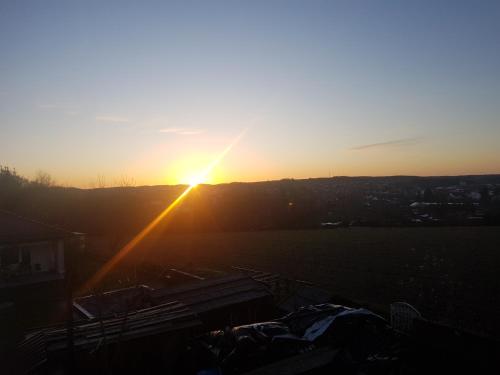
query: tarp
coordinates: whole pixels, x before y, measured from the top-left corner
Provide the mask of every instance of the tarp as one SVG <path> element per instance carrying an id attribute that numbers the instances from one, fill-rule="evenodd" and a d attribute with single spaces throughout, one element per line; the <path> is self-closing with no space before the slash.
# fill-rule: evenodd
<path id="1" fill-rule="evenodd" d="M 310 352 L 322 347 L 339 348 L 339 352 L 349 351 L 349 358 L 362 361 L 372 354 L 376 354 L 381 347 L 383 332 L 388 326 L 387 322 L 381 317 L 366 309 L 355 309 L 343 306 L 330 304 L 322 304 L 303 307 L 275 321 L 264 322 L 230 328 L 223 331 L 214 331 L 201 337 L 198 342 L 198 352 L 192 354 L 195 358 L 206 358 L 204 370 L 220 368 L 223 374 L 234 374 L 243 373 L 288 358 Z"/>

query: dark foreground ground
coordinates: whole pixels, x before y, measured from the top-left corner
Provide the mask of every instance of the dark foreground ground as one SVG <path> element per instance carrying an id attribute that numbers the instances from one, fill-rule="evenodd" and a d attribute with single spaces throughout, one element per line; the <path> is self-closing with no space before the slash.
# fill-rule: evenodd
<path id="1" fill-rule="evenodd" d="M 342 228 L 331 230 L 246 232 L 238 233 L 212 233 L 177 235 L 147 240 L 130 255 L 129 260 L 133 262 L 183 268 L 206 268 L 222 269 L 237 265 L 277 273 L 296 279 L 308 280 L 328 289 L 335 295 L 358 302 L 364 303 L 380 311 L 387 310 L 390 303 L 396 301 L 410 302 L 428 318 L 478 333 L 500 337 L 500 279 L 497 274 L 500 269 L 500 227 L 440 227 L 436 228 Z M 90 240 L 90 250 L 105 252 L 104 244 L 97 245 Z"/>
<path id="2" fill-rule="evenodd" d="M 426 357 L 424 369 L 434 368 L 435 359 L 439 359 L 444 371 L 459 372 L 463 363 L 468 363 L 473 370 L 477 364 L 493 363 L 498 347 L 495 342 L 500 336 L 500 284 L 497 277 L 500 264 L 500 231 L 494 227 L 442 227 L 438 228 L 341 228 L 329 230 L 189 234 L 150 238 L 142 242 L 120 263 L 112 269 L 98 289 L 109 290 L 140 284 L 147 284 L 155 288 L 174 286 L 200 276 L 207 277 L 238 272 L 230 267 L 244 267 L 280 274 L 288 279 L 309 281 L 332 292 L 333 302 L 352 306 L 361 305 L 387 317 L 390 302 L 407 301 L 420 310 L 425 318 L 461 329 L 461 333 L 427 322 L 410 343 L 410 363 L 420 363 Z M 86 251 L 69 252 L 67 261 L 74 265 L 72 277 L 75 295 L 88 294 L 79 287 L 93 274 L 126 242 L 124 238 L 89 238 Z M 7 343 L 18 342 L 26 328 L 64 321 L 64 306 L 45 302 L 33 307 L 18 305 L 10 310 L 12 324 L 19 325 L 19 330 L 5 323 L 13 337 L 7 337 Z M 464 330 L 487 336 L 495 340 L 482 340 L 477 336 L 467 335 Z M 458 360 L 463 353 L 465 361 Z M 99 363 L 100 354 L 95 354 Z"/>

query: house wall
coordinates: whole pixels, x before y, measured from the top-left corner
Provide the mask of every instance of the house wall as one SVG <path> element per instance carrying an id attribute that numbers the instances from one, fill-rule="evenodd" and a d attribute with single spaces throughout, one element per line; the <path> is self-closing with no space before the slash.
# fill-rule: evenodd
<path id="1" fill-rule="evenodd" d="M 62 240 L 58 240 L 56 246 L 57 246 L 56 253 L 56 260 L 57 266 L 56 264 L 57 272 L 60 274 L 64 274 L 65 272 L 64 248 L 64 241 Z"/>
<path id="2" fill-rule="evenodd" d="M 34 301 L 58 301 L 64 297 L 65 289 L 64 246 L 66 241 L 62 240 L 51 240 L 39 242 L 18 244 L 16 245 L 0 245 L 0 249 L 3 247 L 9 249 L 9 257 L 5 265 L 0 258 L 0 304 L 4 301 L 8 301 L 18 303 L 31 303 Z M 40 315 L 40 306 L 34 306 L 35 317 Z M 15 253 L 17 249 L 17 258 Z"/>
<path id="3" fill-rule="evenodd" d="M 39 243 L 20 245 L 21 250 L 29 250 L 31 255 L 32 272 L 54 272 L 57 270 L 57 266 L 56 253 L 57 249 L 54 242 L 41 242 Z"/>
<path id="4" fill-rule="evenodd" d="M 28 257 L 32 273 L 43 272 L 56 272 L 63 275 L 65 271 L 64 262 L 64 240 L 57 240 L 55 241 L 46 241 L 13 245 L 9 245 L 8 247 L 18 252 L 17 262 L 8 267 L 12 270 L 19 268 L 23 262 L 26 262 L 26 257 Z M 0 256 L 0 266 L 5 266 L 4 263 Z"/>

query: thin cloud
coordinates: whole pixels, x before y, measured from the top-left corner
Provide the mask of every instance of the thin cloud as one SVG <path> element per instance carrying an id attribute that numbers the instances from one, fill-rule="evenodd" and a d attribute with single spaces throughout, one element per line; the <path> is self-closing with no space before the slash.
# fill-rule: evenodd
<path id="1" fill-rule="evenodd" d="M 384 142 L 368 144 L 357 146 L 350 149 L 350 150 L 354 150 L 359 151 L 357 150 L 377 149 L 390 148 L 397 147 L 412 146 L 422 141 L 422 138 L 418 137 L 411 138 L 407 138 L 388 141 Z"/>
<path id="2" fill-rule="evenodd" d="M 161 133 L 166 133 L 182 135 L 195 135 L 203 133 L 204 131 L 200 129 L 179 128 L 165 128 L 158 131 Z"/>
<path id="3" fill-rule="evenodd" d="M 163 128 L 165 129 L 160 129 L 159 132 L 164 133 L 177 133 L 184 130 L 183 128 Z"/>
<path id="4" fill-rule="evenodd" d="M 119 123 L 126 123 L 130 122 L 130 119 L 125 117 L 118 116 L 112 115 L 99 115 L 95 117 L 96 121 L 100 122 Z"/>

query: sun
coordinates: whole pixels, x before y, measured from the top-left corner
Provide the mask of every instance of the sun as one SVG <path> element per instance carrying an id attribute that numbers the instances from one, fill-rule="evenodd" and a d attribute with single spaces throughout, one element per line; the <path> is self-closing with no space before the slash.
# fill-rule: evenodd
<path id="1" fill-rule="evenodd" d="M 176 206 L 180 204 L 187 195 L 198 185 L 207 181 L 214 168 L 219 164 L 224 157 L 238 141 L 242 138 L 246 131 L 245 129 L 238 137 L 234 139 L 232 143 L 221 153 L 200 173 L 199 173 L 194 177 L 189 179 L 189 186 L 153 220 L 99 269 L 82 287 L 80 292 L 92 290 L 97 284 L 101 282 L 104 277 L 129 253 L 166 217 Z"/>
<path id="2" fill-rule="evenodd" d="M 188 179 L 188 182 L 191 187 L 195 187 L 208 181 L 208 177 L 202 174 L 197 174 L 199 175 L 195 175 Z"/>

